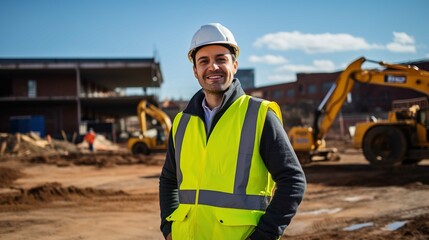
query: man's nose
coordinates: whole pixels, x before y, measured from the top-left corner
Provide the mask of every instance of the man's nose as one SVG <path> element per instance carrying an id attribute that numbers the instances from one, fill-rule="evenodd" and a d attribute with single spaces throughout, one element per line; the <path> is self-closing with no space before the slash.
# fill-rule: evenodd
<path id="1" fill-rule="evenodd" d="M 212 63 L 211 63 L 209 67 L 210 67 L 211 70 L 215 70 L 219 69 L 219 65 L 215 62 L 214 62 Z"/>

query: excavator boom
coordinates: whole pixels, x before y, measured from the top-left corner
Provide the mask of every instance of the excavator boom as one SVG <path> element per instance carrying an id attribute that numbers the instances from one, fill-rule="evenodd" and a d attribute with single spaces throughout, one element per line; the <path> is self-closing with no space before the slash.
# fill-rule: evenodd
<path id="1" fill-rule="evenodd" d="M 414 66 L 398 64 L 391 64 L 380 61 L 372 61 L 361 57 L 352 62 L 339 76 L 320 104 L 315 113 L 313 128 L 307 128 L 299 127 L 299 130 L 292 128 L 289 136 L 292 140 L 292 147 L 298 146 L 299 151 L 298 154 L 310 156 L 322 153 L 326 156 L 330 153 L 334 153 L 336 149 L 327 149 L 324 143 L 324 139 L 347 98 L 347 96 L 352 90 L 356 82 L 368 84 L 372 84 L 389 87 L 396 87 L 410 89 L 429 95 L 429 72 L 421 70 Z M 387 124 L 406 125 L 399 130 L 395 129 L 393 132 L 400 134 L 404 131 L 404 136 L 401 135 L 410 146 L 414 146 L 413 136 L 418 134 L 419 142 L 419 146 L 429 145 L 427 142 L 421 143 L 423 139 L 429 139 L 426 133 L 421 130 L 417 133 L 408 133 L 409 129 L 417 129 L 411 125 L 412 120 L 407 122 L 403 121 L 399 123 L 392 118 Z M 363 139 L 367 132 L 372 129 L 375 125 L 370 124 L 360 130 L 358 134 L 361 138 L 362 146 L 371 146 Z M 376 63 L 383 69 L 361 69 L 364 62 Z M 405 149 L 400 158 L 406 156 L 407 152 Z M 428 126 L 419 126 L 418 129 L 423 129 Z M 392 127 L 386 127 L 383 129 L 392 129 Z M 306 145 L 302 145 L 301 142 L 306 142 Z M 305 134 L 305 131 L 306 131 L 312 134 Z M 302 162 L 308 162 L 307 159 Z"/>
<path id="2" fill-rule="evenodd" d="M 414 66 L 410 66 L 395 64 L 389 64 L 384 62 L 368 60 L 362 57 L 351 63 L 340 75 L 333 86 L 319 106 L 317 110 L 316 117 L 323 113 L 324 117 L 319 125 L 317 117 L 313 125 L 315 129 L 314 133 L 317 139 L 323 139 L 331 127 L 335 119 L 342 107 L 348 95 L 353 88 L 355 82 L 380 85 L 390 87 L 398 87 L 411 89 L 429 95 L 429 72 L 421 70 Z M 362 65 L 365 61 L 376 63 L 386 68 L 383 70 L 378 70 L 374 69 L 370 70 L 363 70 Z"/>

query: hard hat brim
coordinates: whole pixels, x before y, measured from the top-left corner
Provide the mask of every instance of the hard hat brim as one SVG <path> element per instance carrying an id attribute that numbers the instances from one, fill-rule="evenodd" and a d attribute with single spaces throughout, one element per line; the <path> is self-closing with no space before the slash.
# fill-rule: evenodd
<path id="1" fill-rule="evenodd" d="M 193 63 L 193 57 L 196 53 L 197 51 L 203 47 L 211 45 L 217 45 L 224 46 L 224 47 L 228 46 L 232 48 L 234 51 L 235 52 L 230 52 L 235 55 L 235 58 L 238 58 L 240 51 L 239 47 L 236 45 L 229 43 L 231 42 L 220 41 L 218 42 L 212 42 L 204 44 L 201 44 L 188 51 L 188 58 L 191 63 Z M 228 47 L 226 48 L 230 49 Z"/>

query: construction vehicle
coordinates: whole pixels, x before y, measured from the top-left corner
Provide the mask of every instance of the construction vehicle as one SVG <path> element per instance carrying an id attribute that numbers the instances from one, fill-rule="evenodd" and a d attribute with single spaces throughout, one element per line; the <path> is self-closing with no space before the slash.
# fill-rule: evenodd
<path id="1" fill-rule="evenodd" d="M 337 149 L 327 147 L 324 139 L 352 88 L 355 82 L 385 86 L 411 89 L 429 95 L 429 72 L 421 70 L 414 66 L 395 64 L 389 64 L 384 62 L 368 60 L 362 57 L 350 64 L 339 76 L 317 109 L 312 127 L 295 126 L 290 130 L 289 135 L 292 145 L 302 164 L 311 162 L 314 157 L 321 157 L 327 160 L 338 159 Z M 409 163 L 416 163 L 422 159 L 429 158 L 429 111 L 427 105 L 427 96 L 424 101 L 408 102 L 408 107 L 392 109 L 387 119 L 360 123 L 356 124 L 353 139 L 354 147 L 362 150 L 367 161 L 372 165 L 391 166 Z M 364 62 L 376 63 L 384 69 L 361 69 Z M 402 100 L 403 104 L 408 101 Z"/>
<path id="2" fill-rule="evenodd" d="M 139 120 L 141 131 L 140 135 L 137 137 L 133 137 L 129 138 L 128 143 L 128 149 L 130 149 L 133 154 L 141 154 L 148 155 L 155 152 L 161 152 L 166 151 L 167 148 L 168 136 L 171 129 L 171 121 L 168 115 L 160 109 L 153 104 L 144 99 L 140 101 L 137 107 L 137 115 Z M 151 125 L 154 128 L 148 129 L 148 116 L 152 118 L 155 123 Z"/>

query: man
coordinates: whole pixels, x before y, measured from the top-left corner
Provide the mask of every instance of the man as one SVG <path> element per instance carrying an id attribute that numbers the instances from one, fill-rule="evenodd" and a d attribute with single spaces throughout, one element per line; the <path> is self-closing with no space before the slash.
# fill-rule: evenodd
<path id="1" fill-rule="evenodd" d="M 96 137 L 96 135 L 93 129 L 91 128 L 84 137 L 84 139 L 88 144 L 88 148 L 90 152 L 94 152 L 94 144 Z"/>
<path id="2" fill-rule="evenodd" d="M 160 178 L 161 229 L 165 238 L 170 240 L 191 239 L 199 240 L 212 239 L 231 240 L 258 239 L 276 239 L 280 237 L 296 212 L 303 197 L 306 185 L 304 174 L 282 126 L 280 109 L 276 103 L 250 97 L 243 92 L 238 79 L 233 79 L 238 67 L 237 58 L 239 54 L 239 48 L 232 33 L 219 23 L 203 25 L 195 34 L 192 40 L 188 56 L 193 65 L 194 76 L 198 79 L 202 89 L 193 96 L 185 110 L 175 117 L 170 135 L 166 159 Z M 274 181 L 277 186 L 273 196 Z"/>

